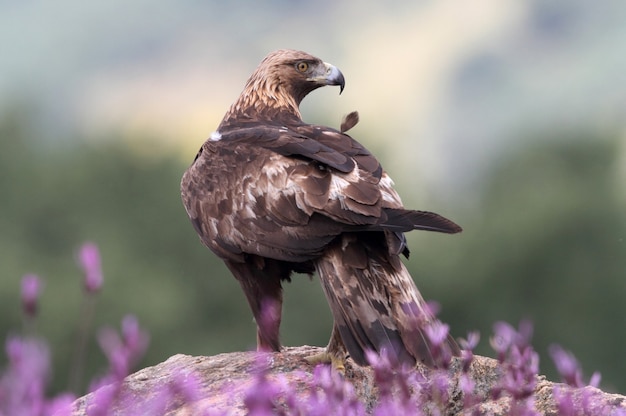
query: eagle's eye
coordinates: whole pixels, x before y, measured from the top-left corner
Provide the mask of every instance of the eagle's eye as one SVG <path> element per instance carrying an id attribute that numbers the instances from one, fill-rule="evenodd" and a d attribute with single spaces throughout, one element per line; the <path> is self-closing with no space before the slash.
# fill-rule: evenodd
<path id="1" fill-rule="evenodd" d="M 308 63 L 304 61 L 299 61 L 301 62 L 296 63 L 295 68 L 296 66 L 297 71 L 303 73 L 307 71 L 309 67 L 309 65 Z"/>

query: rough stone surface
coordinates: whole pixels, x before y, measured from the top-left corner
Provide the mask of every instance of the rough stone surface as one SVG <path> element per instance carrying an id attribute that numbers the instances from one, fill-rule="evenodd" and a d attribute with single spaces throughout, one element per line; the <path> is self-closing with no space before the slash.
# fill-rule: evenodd
<path id="1" fill-rule="evenodd" d="M 173 383 L 174 374 L 180 380 L 194 373 L 199 381 L 200 399 L 191 405 L 178 398 L 167 404 L 167 415 L 185 416 L 198 414 L 208 409 L 220 411 L 227 410 L 229 415 L 246 415 L 243 399 L 246 391 L 254 381 L 252 374 L 259 364 L 269 368 L 269 379 L 275 379 L 281 374 L 300 397 L 305 397 L 310 391 L 310 383 L 314 367 L 303 358 L 323 351 L 318 347 L 303 346 L 286 348 L 280 353 L 268 354 L 260 358 L 257 354 L 249 352 L 236 352 L 207 357 L 196 357 L 184 355 L 176 355 L 157 365 L 143 369 L 127 377 L 121 388 L 121 396 L 131 399 L 117 401 L 113 408 L 112 415 L 127 415 L 144 414 L 143 409 L 150 409 L 158 398 L 160 391 Z M 469 372 L 476 385 L 475 392 L 483 401 L 469 409 L 463 409 L 462 396 L 457 383 L 461 363 L 455 362 L 449 370 L 454 382 L 447 411 L 448 415 L 507 415 L 511 405 L 510 398 L 491 399 L 489 395 L 490 389 L 498 380 L 500 369 L 497 360 L 476 355 Z M 378 399 L 371 369 L 358 366 L 348 361 L 345 377 L 353 384 L 356 394 L 367 409 L 371 409 Z M 535 390 L 535 407 L 542 415 L 558 415 L 552 394 L 556 385 L 539 375 Z M 594 406 L 610 405 L 612 409 L 626 409 L 626 397 L 615 394 L 609 394 L 593 388 L 575 389 L 563 386 L 572 392 L 575 402 L 581 403 L 585 391 L 593 393 Z M 93 414 L 94 406 L 92 393 L 78 399 L 73 406 L 75 416 Z M 416 369 L 427 376 L 428 369 Z"/>

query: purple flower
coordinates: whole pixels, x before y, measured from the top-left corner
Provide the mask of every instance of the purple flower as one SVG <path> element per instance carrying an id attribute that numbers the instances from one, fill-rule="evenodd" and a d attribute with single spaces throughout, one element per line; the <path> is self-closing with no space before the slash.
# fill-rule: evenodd
<path id="1" fill-rule="evenodd" d="M 427 390 L 428 386 L 422 385 L 427 383 L 426 379 L 417 380 L 416 375 L 411 367 L 402 365 L 384 349 L 380 356 L 367 350 L 366 355 L 374 373 L 374 381 L 378 389 L 379 400 L 377 405 L 374 410 L 373 414 L 377 416 L 392 414 L 418 414 L 418 401 L 415 393 L 423 390 Z"/>
<path id="2" fill-rule="evenodd" d="M 21 285 L 21 296 L 23 309 L 26 315 L 31 318 L 35 316 L 37 312 L 38 300 L 42 286 L 40 279 L 37 275 L 31 274 L 27 274 L 22 278 Z"/>
<path id="3" fill-rule="evenodd" d="M 539 359 L 538 355 L 533 349 L 530 344 L 532 333 L 532 324 L 528 321 L 522 321 L 519 326 L 519 330 L 504 322 L 499 322 L 494 325 L 495 334 L 491 341 L 492 346 L 496 351 L 503 370 L 501 378 L 496 386 L 491 391 L 492 398 L 497 399 L 504 393 L 512 397 L 510 415 L 533 415 L 537 414 L 534 408 L 534 391 L 537 381 Z"/>
<path id="4" fill-rule="evenodd" d="M 337 411 L 335 409 L 341 409 L 343 415 L 359 415 L 364 413 L 362 405 L 356 397 L 354 386 L 338 373 L 327 366 L 318 366 L 315 370 L 313 384 L 319 388 L 315 390 L 316 396 L 312 393 L 309 402 L 310 408 L 306 410 L 309 414 L 314 412 L 319 415 L 327 415 Z"/>
<path id="5" fill-rule="evenodd" d="M 470 366 L 473 360 L 474 355 L 473 351 L 476 347 L 480 339 L 480 334 L 476 331 L 468 333 L 467 339 L 461 339 L 460 344 L 462 349 L 461 353 L 462 365 L 463 365 L 462 369 L 464 373 L 469 372 Z"/>
<path id="6" fill-rule="evenodd" d="M 89 293 L 95 293 L 100 290 L 103 282 L 103 277 L 99 249 L 95 243 L 87 242 L 81 246 L 78 257 L 79 263 L 84 272 L 85 278 L 84 282 L 86 291 Z"/>
<path id="7" fill-rule="evenodd" d="M 557 344 L 549 345 L 549 352 L 563 381 L 570 386 L 579 388 L 585 386 L 582 375 L 582 370 L 578 362 L 572 353 L 565 350 Z M 600 373 L 596 372 L 592 375 L 588 385 L 595 387 L 599 385 L 601 378 Z"/>
<path id="8" fill-rule="evenodd" d="M 133 356 L 138 358 L 142 355 L 146 348 L 148 343 L 148 335 L 140 329 L 137 319 L 131 315 L 126 315 L 122 321 L 122 334 L 125 346 L 130 351 Z"/>
<path id="9" fill-rule="evenodd" d="M 490 343 L 492 347 L 496 352 L 500 361 L 503 361 L 506 353 L 511 346 L 514 342 L 517 335 L 517 333 L 513 327 L 509 324 L 505 322 L 496 322 L 493 327 L 494 335 L 490 340 Z"/>
<path id="10" fill-rule="evenodd" d="M 276 399 L 279 392 L 277 387 L 268 377 L 267 370 L 258 371 L 252 386 L 246 391 L 244 399 L 244 404 L 248 410 L 248 414 L 254 416 L 270 416 L 275 414 Z"/>
<path id="11" fill-rule="evenodd" d="M 90 410 L 89 412 L 90 416 L 105 416 L 109 414 L 112 407 L 120 393 L 121 389 L 121 382 L 108 384 L 103 385 L 93 392 L 93 396 L 89 405 Z"/>
<path id="12" fill-rule="evenodd" d="M 6 344 L 6 352 L 8 359 L 7 368 L 0 378 L 0 414 L 15 415 L 39 415 L 46 404 L 45 399 L 45 385 L 49 372 L 49 352 L 46 344 L 33 338 L 8 337 Z"/>
<path id="13" fill-rule="evenodd" d="M 601 380 L 601 374 L 597 371 L 593 373 L 590 379 L 589 384 L 590 386 L 598 388 Z"/>
<path id="14" fill-rule="evenodd" d="M 465 350 L 473 351 L 475 349 L 479 342 L 480 338 L 480 333 L 477 331 L 473 331 L 468 333 L 467 339 L 464 339 L 460 340 L 461 347 Z"/>
<path id="15" fill-rule="evenodd" d="M 173 377 L 173 381 L 169 388 L 172 394 L 180 396 L 187 404 L 194 403 L 201 399 L 200 391 L 201 389 L 201 383 L 197 376 L 193 373 L 183 373 L 182 371 L 178 371 Z"/>
<path id="16" fill-rule="evenodd" d="M 426 302 L 425 308 L 425 312 L 427 315 L 429 314 L 433 316 L 437 316 L 439 313 L 441 309 L 441 307 L 439 303 L 435 301 L 431 300 L 430 300 Z"/>
<path id="17" fill-rule="evenodd" d="M 442 345 L 446 340 L 448 335 L 449 329 L 449 325 L 436 321 L 429 325 L 425 328 L 425 332 L 429 339 L 433 345 L 438 347 Z"/>
<path id="18" fill-rule="evenodd" d="M 459 387 L 463 394 L 463 401 L 464 407 L 469 408 L 479 402 L 480 398 L 474 392 L 476 384 L 469 374 L 463 372 L 459 379 Z"/>
<path id="19" fill-rule="evenodd" d="M 549 346 L 549 352 L 554 362 L 556 367 L 564 382 L 573 387 L 583 387 L 582 376 L 579 365 L 574 355 L 555 344 Z"/>
<path id="20" fill-rule="evenodd" d="M 216 411 L 211 412 L 205 411 L 198 406 L 198 401 L 202 398 L 200 381 L 196 375 L 192 372 L 180 369 L 174 369 L 169 383 L 165 384 L 160 384 L 154 391 L 150 398 L 146 400 L 138 400 L 137 396 L 131 391 L 127 390 L 114 392 L 119 396 L 117 399 L 119 403 L 117 407 L 124 410 L 124 414 L 159 415 L 169 414 L 176 403 L 183 403 L 188 410 L 189 414 L 206 416 L 211 415 L 224 415 L 223 411 L 219 413 Z M 113 402 L 115 397 L 108 398 L 109 402 Z"/>
<path id="21" fill-rule="evenodd" d="M 555 401 L 557 409 L 559 415 L 566 416 L 573 416 L 577 414 L 573 399 L 572 391 L 569 390 L 560 385 L 555 384 L 553 388 L 553 397 Z"/>
<path id="22" fill-rule="evenodd" d="M 148 344 L 148 336 L 140 328 L 135 317 L 131 316 L 125 316 L 122 322 L 122 337 L 113 328 L 103 328 L 98 335 L 98 340 L 101 348 L 109 361 L 109 370 L 105 375 L 91 383 L 90 391 L 94 392 L 92 403 L 94 416 L 106 415 L 112 407 L 120 398 L 122 382 L 126 376 L 130 374 L 131 369 L 143 354 Z"/>
<path id="23" fill-rule="evenodd" d="M 452 357 L 452 351 L 446 341 L 449 335 L 449 326 L 439 321 L 433 321 L 424 328 L 424 331 L 431 343 L 430 349 L 436 366 L 439 368 L 448 368 Z"/>
<path id="24" fill-rule="evenodd" d="M 123 318 L 122 323 L 122 337 L 112 328 L 103 328 L 98 335 L 98 340 L 101 348 L 109 361 L 109 377 L 116 381 L 122 381 L 129 373 L 131 368 L 143 354 L 148 344 L 148 335 L 141 330 L 135 317 L 130 315 Z M 97 384 L 101 386 L 102 382 Z"/>

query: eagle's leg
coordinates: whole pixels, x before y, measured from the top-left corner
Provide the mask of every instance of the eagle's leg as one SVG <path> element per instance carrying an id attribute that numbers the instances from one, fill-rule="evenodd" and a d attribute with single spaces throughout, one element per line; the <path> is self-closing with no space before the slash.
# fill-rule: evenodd
<path id="1" fill-rule="evenodd" d="M 281 348 L 279 333 L 282 309 L 282 289 L 276 293 L 272 293 L 262 298 L 261 304 L 254 307 L 253 312 L 255 321 L 257 325 L 257 351 L 268 351 L 279 352 Z"/>
<path id="2" fill-rule="evenodd" d="M 348 355 L 336 324 L 334 323 L 330 339 L 325 351 L 305 358 L 310 364 L 321 364 L 319 363 L 331 364 L 332 368 L 342 374 L 345 374 L 345 363 L 347 355 Z"/>
<path id="3" fill-rule="evenodd" d="M 247 299 L 257 325 L 257 350 L 278 352 L 281 348 L 279 333 L 282 309 L 282 287 L 280 278 L 274 274 L 268 273 L 266 269 L 253 264 L 231 262 L 227 261 L 227 265 L 239 282 Z"/>

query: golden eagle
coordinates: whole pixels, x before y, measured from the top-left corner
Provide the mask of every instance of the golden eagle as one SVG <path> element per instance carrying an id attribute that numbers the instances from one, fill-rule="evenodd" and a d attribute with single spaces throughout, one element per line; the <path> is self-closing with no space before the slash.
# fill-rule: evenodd
<path id="1" fill-rule="evenodd" d="M 342 92 L 345 83 L 343 74 L 335 67 L 307 53 L 293 50 L 278 50 L 265 57 L 248 80 L 241 94 L 228 111 L 217 129 L 203 145 L 181 181 L 182 199 L 188 215 L 202 242 L 224 261 L 242 287 L 257 324 L 257 346 L 259 350 L 280 351 L 279 336 L 282 299 L 282 281 L 289 281 L 292 273 L 318 273 L 334 319 L 333 333 L 325 354 L 314 359 L 330 362 L 341 369 L 347 353 L 360 365 L 368 364 L 364 351 L 390 349 L 401 362 L 434 365 L 428 338 L 423 329 L 435 321 L 400 258 L 409 254 L 404 233 L 415 229 L 451 233 L 462 231 L 458 225 L 435 213 L 405 209 L 391 179 L 370 151 L 344 132 L 359 121 L 356 112 L 345 119 L 340 130 L 303 122 L 298 105 L 309 92 L 326 85 L 339 85 Z M 447 339 L 454 353 L 458 348 L 452 339 Z"/>

